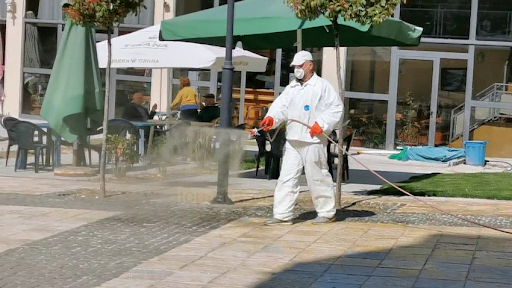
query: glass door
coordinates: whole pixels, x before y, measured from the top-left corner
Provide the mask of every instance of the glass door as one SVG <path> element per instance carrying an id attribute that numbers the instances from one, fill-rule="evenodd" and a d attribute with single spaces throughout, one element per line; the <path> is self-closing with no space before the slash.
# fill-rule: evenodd
<path id="1" fill-rule="evenodd" d="M 439 58 L 410 58 L 398 56 L 398 62 L 397 93 L 396 126 L 396 139 L 399 145 L 416 146 L 435 146 L 437 115 L 437 102 L 439 79 Z"/>

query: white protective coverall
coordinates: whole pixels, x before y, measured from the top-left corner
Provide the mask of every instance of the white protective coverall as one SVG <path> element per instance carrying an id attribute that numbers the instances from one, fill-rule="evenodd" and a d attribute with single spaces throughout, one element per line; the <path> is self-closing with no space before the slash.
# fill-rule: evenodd
<path id="1" fill-rule="evenodd" d="M 299 192 L 299 178 L 304 168 L 308 184 L 317 213 L 319 217 L 333 218 L 335 214 L 335 185 L 328 170 L 327 161 L 327 140 L 325 136 L 319 135 L 312 138 L 307 127 L 301 124 L 293 122 L 287 122 L 286 129 L 286 141 L 280 175 L 274 197 L 274 217 L 280 220 L 287 221 L 293 219 L 293 208 Z M 294 79 L 283 92 L 272 104 L 266 116 L 274 118 L 274 128 L 287 121 L 293 119 L 313 126 L 316 121 L 326 134 L 333 130 L 342 118 L 344 106 L 339 96 L 330 83 L 315 74 L 302 85 Z"/>

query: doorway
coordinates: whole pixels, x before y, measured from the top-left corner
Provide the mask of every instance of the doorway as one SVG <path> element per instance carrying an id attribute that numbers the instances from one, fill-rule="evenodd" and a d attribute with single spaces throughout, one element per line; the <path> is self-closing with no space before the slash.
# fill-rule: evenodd
<path id="1" fill-rule="evenodd" d="M 395 61 L 396 65 L 392 69 L 391 91 L 396 93 L 396 106 L 394 134 L 395 138 L 395 145 L 418 146 L 449 146 L 451 118 L 451 111 L 465 102 L 468 53 L 450 53 L 423 51 L 398 50 Z"/>

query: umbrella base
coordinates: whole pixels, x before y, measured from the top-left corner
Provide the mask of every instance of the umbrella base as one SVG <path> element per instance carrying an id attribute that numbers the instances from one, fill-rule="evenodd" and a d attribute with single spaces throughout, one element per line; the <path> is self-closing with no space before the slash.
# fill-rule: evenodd
<path id="1" fill-rule="evenodd" d="M 68 177 L 92 177 L 96 176 L 99 172 L 98 173 L 98 169 L 87 167 L 61 167 L 55 169 L 54 174 L 55 176 Z"/>

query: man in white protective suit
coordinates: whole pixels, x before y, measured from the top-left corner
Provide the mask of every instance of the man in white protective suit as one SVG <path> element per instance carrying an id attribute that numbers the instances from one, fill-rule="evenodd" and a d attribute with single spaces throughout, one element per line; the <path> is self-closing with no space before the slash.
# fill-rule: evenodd
<path id="1" fill-rule="evenodd" d="M 335 185 L 328 170 L 327 161 L 327 139 L 322 133 L 329 134 L 342 119 L 344 105 L 339 96 L 330 83 L 317 75 L 314 71 L 313 59 L 311 53 L 303 50 L 295 54 L 291 65 L 294 69 L 295 78 L 272 104 L 266 116 L 260 124 L 264 131 L 278 127 L 281 123 L 286 123 L 286 141 L 281 172 L 275 191 L 274 198 L 273 218 L 267 221 L 266 225 L 293 224 L 293 209 L 299 193 L 299 178 L 304 168 L 308 184 L 318 217 L 311 224 L 322 224 L 334 221 L 336 211 L 335 202 Z M 309 125 L 311 129 L 299 123 L 288 121 L 297 120 Z"/>

